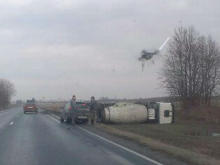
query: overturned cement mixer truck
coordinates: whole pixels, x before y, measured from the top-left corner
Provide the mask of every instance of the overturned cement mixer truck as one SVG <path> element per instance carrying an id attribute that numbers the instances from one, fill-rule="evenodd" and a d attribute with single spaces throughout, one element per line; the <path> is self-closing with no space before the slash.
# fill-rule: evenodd
<path id="1" fill-rule="evenodd" d="M 106 123 L 136 123 L 153 122 L 161 124 L 166 124 L 173 123 L 174 121 L 174 111 L 173 107 L 171 103 L 153 102 L 149 103 L 146 105 L 132 103 L 122 102 L 118 102 L 111 106 L 109 106 L 105 107 L 102 111 L 102 121 Z"/>

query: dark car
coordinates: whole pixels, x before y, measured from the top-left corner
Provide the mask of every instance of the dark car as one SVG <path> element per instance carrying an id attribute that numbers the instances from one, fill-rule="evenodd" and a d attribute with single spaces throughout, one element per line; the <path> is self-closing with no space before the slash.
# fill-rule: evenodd
<path id="1" fill-rule="evenodd" d="M 38 109 L 34 101 L 32 100 L 27 100 L 27 101 L 24 106 L 23 108 L 24 112 L 24 113 L 29 112 L 33 112 L 37 113 L 38 111 Z"/>
<path id="2" fill-rule="evenodd" d="M 79 123 L 83 123 L 88 121 L 89 109 L 89 104 L 85 102 L 76 102 L 76 105 L 74 109 L 73 107 L 72 109 L 71 104 L 69 101 L 64 107 L 61 114 L 60 120 L 61 122 L 74 123 L 72 124 Z"/>

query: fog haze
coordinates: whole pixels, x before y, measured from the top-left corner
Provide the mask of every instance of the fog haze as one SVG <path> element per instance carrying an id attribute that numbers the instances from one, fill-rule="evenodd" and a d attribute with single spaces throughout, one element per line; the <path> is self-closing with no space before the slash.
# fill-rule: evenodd
<path id="1" fill-rule="evenodd" d="M 154 59 L 154 63 L 147 63 L 143 73 L 141 70 L 141 64 L 137 59 L 142 49 L 150 49 L 158 48 L 168 36 L 172 37 L 174 29 L 178 26 L 188 26 L 192 25 L 201 33 L 205 35 L 211 35 L 219 44 L 220 38 L 220 32 L 219 28 L 220 20 L 220 2 L 216 0 L 211 1 L 205 0 L 137 0 L 116 0 L 106 1 L 96 0 L 92 1 L 86 0 L 46 0 L 42 1 L 32 0 L 11 0 L 0 2 L 0 73 L 1 77 L 9 80 L 14 83 L 17 93 L 14 99 L 25 99 L 34 97 L 38 99 L 69 99 L 73 93 L 82 99 L 87 99 L 92 95 L 98 97 L 105 96 L 113 98 L 126 98 L 155 97 L 167 95 L 166 91 L 161 86 L 159 75 L 163 64 L 164 56 L 166 53 L 166 46 L 160 56 Z"/>

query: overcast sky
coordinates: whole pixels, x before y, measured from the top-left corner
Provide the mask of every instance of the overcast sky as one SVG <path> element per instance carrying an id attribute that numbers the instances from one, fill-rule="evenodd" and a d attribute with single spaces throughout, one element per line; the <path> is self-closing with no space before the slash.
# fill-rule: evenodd
<path id="1" fill-rule="evenodd" d="M 151 49 L 158 48 L 167 37 L 173 35 L 174 28 L 181 25 L 186 26 L 193 25 L 201 34 L 210 35 L 220 44 L 220 0 L 214 0 L 167 0 L 67 0 L 0 0 L 0 77 L 8 79 L 14 83 L 17 93 L 14 99 L 25 99 L 34 97 L 38 99 L 46 98 L 51 99 L 69 99 L 74 92 L 80 99 L 88 99 L 92 94 L 98 98 L 102 96 L 122 98 L 137 98 L 162 96 L 167 95 L 166 91 L 161 86 L 159 76 L 163 63 L 163 56 L 166 52 L 165 48 L 159 57 L 154 59 L 155 63 L 147 63 L 144 72 L 141 71 L 141 65 L 137 59 L 142 49 Z"/>

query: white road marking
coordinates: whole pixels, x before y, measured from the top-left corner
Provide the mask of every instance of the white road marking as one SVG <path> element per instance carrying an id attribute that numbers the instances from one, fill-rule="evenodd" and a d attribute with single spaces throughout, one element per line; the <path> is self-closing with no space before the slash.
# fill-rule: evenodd
<path id="1" fill-rule="evenodd" d="M 13 120 L 12 123 L 11 121 L 9 125 L 13 125 L 14 124 Z"/>
<path id="2" fill-rule="evenodd" d="M 57 119 L 49 115 L 47 115 L 47 116 L 58 123 L 59 123 L 61 122 Z"/>
<path id="3" fill-rule="evenodd" d="M 88 131 L 88 130 L 83 128 L 79 126 L 77 126 L 79 129 L 91 135 L 99 138 L 100 139 L 109 143 L 122 149 L 135 155 L 142 158 L 143 159 L 155 164 L 156 165 L 163 165 L 163 164 L 148 157 L 130 149 L 119 144 L 107 139 L 92 132 Z M 58 119 L 56 119 L 53 117 L 49 115 L 48 115 L 49 117 L 58 123 L 60 123 Z M 55 116 L 57 116 L 56 114 Z"/>
<path id="4" fill-rule="evenodd" d="M 130 149 L 119 144 L 105 138 L 96 134 L 85 129 L 79 126 L 78 127 L 78 128 L 86 132 L 91 135 L 95 136 L 102 140 L 107 142 L 120 148 L 137 156 L 142 158 L 143 159 L 144 159 L 155 164 L 156 165 L 164 165 L 162 164 L 161 163 L 154 160 L 146 156 L 136 152 Z"/>
<path id="5" fill-rule="evenodd" d="M 58 120 L 60 119 L 60 117 L 54 114 L 49 114 Z"/>

